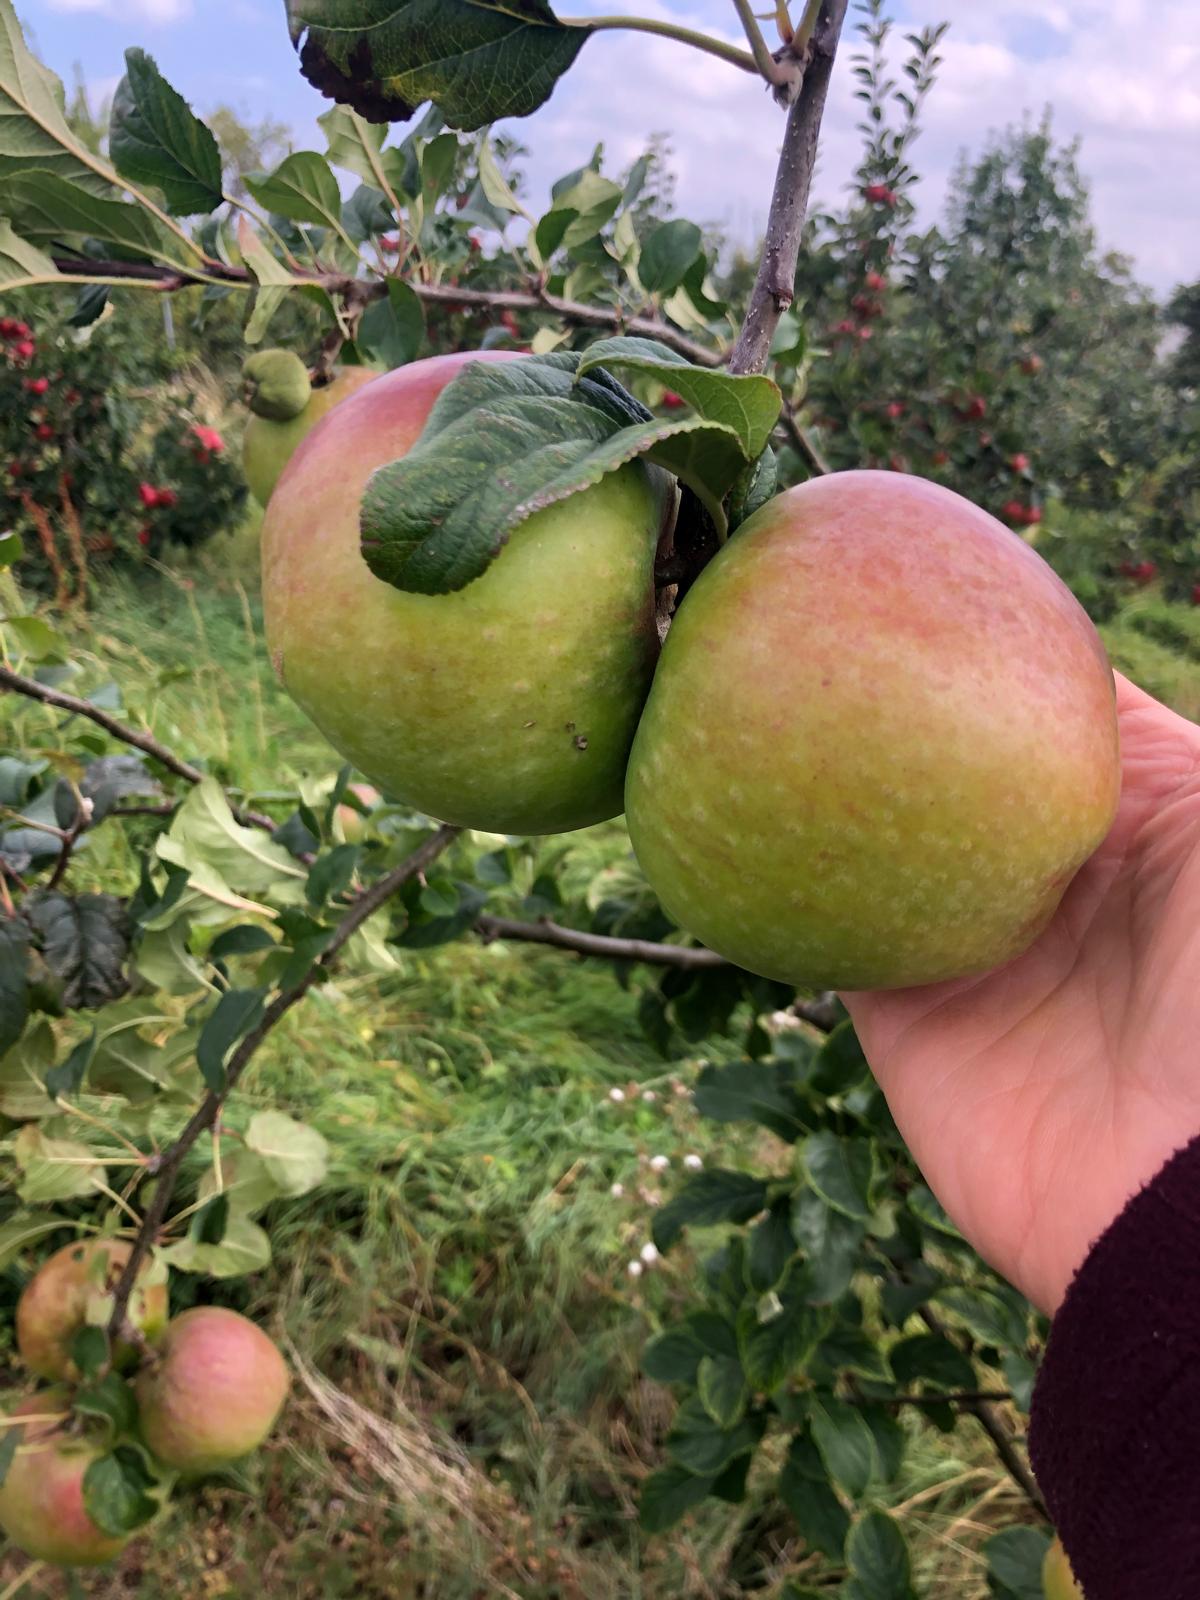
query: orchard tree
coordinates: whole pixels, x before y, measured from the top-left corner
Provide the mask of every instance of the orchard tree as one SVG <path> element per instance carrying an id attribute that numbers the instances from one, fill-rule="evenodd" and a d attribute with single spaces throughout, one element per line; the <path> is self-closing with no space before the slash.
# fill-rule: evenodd
<path id="1" fill-rule="evenodd" d="M 1108 824 L 1117 779 L 1111 693 L 1084 616 L 1027 546 L 945 488 L 878 474 L 832 478 L 801 414 L 825 331 L 791 319 L 810 181 L 847 0 L 776 8 L 777 41 L 739 0 L 746 49 L 655 18 L 558 19 L 547 5 L 454 4 L 381 22 L 365 0 L 287 7 L 303 73 L 337 103 L 320 119 L 327 143 L 225 189 L 219 144 L 141 50 L 129 50 L 104 155 L 71 132 L 57 84 L 27 50 L 9 0 L 0 0 L 0 87 L 20 136 L 5 159 L 10 217 L 0 228 L 0 282 L 9 292 L 76 293 L 78 310 L 133 293 L 245 304 L 246 390 L 256 420 L 285 429 L 349 371 L 380 372 L 277 450 L 265 474 L 264 586 L 271 651 L 289 689 L 349 758 L 346 767 L 262 808 L 147 732 L 140 708 L 87 681 L 65 641 L 6 584 L 0 673 L 20 752 L 0 762 L 0 1107 L 14 1125 L 3 1149 L 19 1178 L 0 1244 L 9 1261 L 64 1242 L 84 1282 L 32 1323 L 65 1354 L 65 1387 L 38 1392 L 2 1428 L 0 1523 L 31 1555 L 62 1562 L 103 1560 L 155 1515 L 177 1476 L 227 1462 L 262 1442 L 285 1398 L 283 1363 L 267 1336 L 205 1306 L 161 1323 L 144 1304 L 174 1274 L 232 1277 L 269 1261 L 266 1207 L 321 1183 L 325 1141 L 280 1108 L 239 1121 L 234 1091 L 274 1026 L 345 960 L 388 971 L 400 951 L 468 938 L 523 940 L 607 960 L 641 986 L 641 1017 L 662 1048 L 728 1031 L 743 1041 L 744 1060 L 701 1073 L 695 1101 L 707 1116 L 762 1125 L 795 1151 L 779 1171 L 697 1171 L 655 1216 L 658 1251 L 704 1225 L 725 1230 L 688 1313 L 648 1347 L 646 1370 L 680 1395 L 665 1464 L 643 1486 L 643 1526 L 659 1533 L 706 1499 L 741 1501 L 750 1471 L 771 1475 L 796 1537 L 853 1596 L 906 1600 L 915 1592 L 903 1530 L 882 1506 L 907 1448 L 897 1411 L 914 1405 L 942 1428 L 970 1413 L 1040 1514 L 1038 1491 L 998 1401 L 1027 1404 L 1044 1323 L 968 1247 L 916 1173 L 830 984 L 916 981 L 1001 960 L 1032 935 Z M 607 178 L 601 152 L 559 181 L 542 216 L 530 215 L 490 123 L 536 110 L 596 30 L 622 26 L 669 35 L 768 85 L 780 107 L 781 145 L 764 246 L 740 325 L 718 291 L 700 228 L 637 205 L 649 165 Z M 851 742 L 864 709 L 842 660 L 905 677 L 918 723 L 925 664 L 909 623 L 919 609 L 950 650 L 1012 664 L 1028 618 L 1042 619 L 1038 656 L 1080 738 L 1029 774 L 1002 739 L 970 767 L 945 728 L 920 751 L 929 790 L 955 795 L 940 846 L 878 765 L 891 733 Z M 933 81 L 940 29 L 912 36 L 905 89 L 879 76 L 886 18 L 868 4 L 856 61 L 867 133 L 853 261 L 834 261 L 839 287 L 887 305 L 920 106 Z M 569 893 L 537 835 L 617 813 L 623 784 L 642 868 Z M 1004 839 L 978 801 L 1018 782 L 1063 800 L 1044 828 L 1021 834 L 1028 874 L 1005 874 Z M 1050 1533 L 1025 1526 L 992 1541 L 989 1583 L 1002 1600 L 1036 1592 Z M 98 828 L 122 831 L 138 879 L 80 892 L 80 855 Z M 1019 597 L 993 638 L 986 616 L 966 644 L 953 586 Z M 808 741 L 847 790 L 779 828 L 806 782 Z M 262 347 L 296 301 L 320 326 L 304 354 Z M 846 583 L 820 533 L 831 515 L 856 531 Z M 964 375 L 945 398 L 974 426 L 987 409 Z M 734 703 L 715 741 L 695 713 L 717 689 Z M 808 483 L 777 497 L 775 443 Z M 857 361 L 879 316 L 851 302 Z M 56 1542 L 49 1497 L 69 1511 L 72 1542 Z M 849 812 L 861 817 L 857 866 L 844 857 Z M 423 353 L 468 341 L 488 360 Z M 337 629 L 352 615 L 360 638 L 350 661 Z M 921 559 L 896 564 L 885 527 Z M 789 705 L 783 664 L 808 676 Z M 973 941 L 956 957 L 945 924 Z"/>

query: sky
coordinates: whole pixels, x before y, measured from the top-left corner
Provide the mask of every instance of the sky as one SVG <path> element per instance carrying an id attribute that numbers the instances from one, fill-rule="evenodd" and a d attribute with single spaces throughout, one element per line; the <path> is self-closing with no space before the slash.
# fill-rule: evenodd
<path id="1" fill-rule="evenodd" d="M 931 95 L 914 163 L 924 178 L 916 197 L 922 223 L 935 221 L 957 156 L 979 152 L 990 133 L 1052 109 L 1057 136 L 1081 139 L 1080 164 L 1092 190 L 1100 244 L 1130 255 L 1139 278 L 1160 294 L 1200 276 L 1200 211 L 1194 173 L 1200 158 L 1200 29 L 1193 0 L 893 0 L 897 44 L 905 30 L 949 20 L 939 84 Z M 782 118 L 758 82 L 725 63 L 655 36 L 621 31 L 596 34 L 540 112 L 508 128 L 534 151 L 526 167 L 535 202 L 547 196 L 551 179 L 585 162 L 603 139 L 613 173 L 635 158 L 652 132 L 664 132 L 674 148 L 679 210 L 701 223 L 721 223 L 736 242 L 753 243 L 765 220 Z M 77 65 L 96 94 L 110 93 L 121 75 L 123 49 L 140 44 L 201 115 L 223 101 L 251 117 L 268 113 L 291 125 L 297 148 L 322 148 L 314 120 L 328 105 L 302 80 L 287 34 L 283 0 L 15 0 L 18 13 L 39 56 L 69 82 Z M 858 148 L 847 33 L 831 90 L 816 183 L 816 200 L 834 204 L 843 198 Z M 554 0 L 561 16 L 624 12 L 661 17 L 741 42 L 729 0 Z"/>

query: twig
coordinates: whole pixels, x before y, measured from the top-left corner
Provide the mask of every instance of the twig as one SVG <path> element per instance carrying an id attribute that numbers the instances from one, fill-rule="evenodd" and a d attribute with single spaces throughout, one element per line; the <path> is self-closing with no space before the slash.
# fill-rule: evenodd
<path id="1" fill-rule="evenodd" d="M 39 1560 L 33 1562 L 22 1570 L 15 1578 L 0 1594 L 0 1600 L 12 1600 L 22 1589 L 45 1569 L 46 1563 Z"/>
<path id="2" fill-rule="evenodd" d="M 875 1404 L 898 1406 L 929 1407 L 944 1404 L 967 1407 L 984 1402 L 1004 1403 L 1013 1401 L 1013 1395 L 1006 1391 L 979 1391 L 975 1392 L 958 1392 L 927 1394 L 902 1394 L 890 1396 L 871 1396 L 855 1397 L 853 1403 L 866 1405 Z"/>
<path id="3" fill-rule="evenodd" d="M 1028 1465 L 1021 1457 L 1006 1426 L 994 1410 L 989 1397 L 966 1398 L 962 1407 L 977 1419 L 991 1440 L 1000 1459 L 1014 1481 L 1042 1517 L 1049 1519 L 1049 1513 L 1035 1479 Z M 930 1307 L 922 1306 L 918 1313 L 931 1332 L 946 1338 L 946 1330 L 940 1319 Z"/>
<path id="4" fill-rule="evenodd" d="M 779 318 L 792 302 L 798 256 L 817 150 L 818 135 L 831 74 L 848 0 L 825 0 L 810 45 L 811 54 L 799 95 L 788 114 L 769 215 L 762 259 L 743 325 L 728 364 L 734 373 L 762 372 L 765 367 Z"/>
<path id="5" fill-rule="evenodd" d="M 798 453 L 802 456 L 817 475 L 827 475 L 833 470 L 806 430 L 797 421 L 794 410 L 785 398 L 780 415 L 780 424 Z"/>
<path id="6" fill-rule="evenodd" d="M 329 970 L 353 934 L 405 884 L 427 868 L 457 837 L 461 829 L 444 824 L 398 865 L 364 892 L 341 920 L 325 948 L 295 985 L 278 993 L 266 1007 L 258 1024 L 241 1039 L 226 1065 L 224 1086 L 219 1092 L 210 1090 L 173 1143 L 146 1167 L 155 1179 L 155 1189 L 114 1292 L 114 1303 L 108 1327 L 111 1341 L 123 1336 L 128 1304 L 139 1270 L 155 1244 L 185 1158 L 197 1139 L 216 1122 L 226 1098 L 236 1085 L 260 1045 L 287 1012 L 304 997 L 322 974 Z"/>
<path id="7" fill-rule="evenodd" d="M 657 340 L 698 365 L 717 367 L 723 363 L 725 355 L 696 342 L 659 317 L 627 316 L 621 308 L 586 304 L 554 295 L 539 285 L 527 290 L 485 290 L 428 284 L 412 278 L 403 280 L 422 301 L 430 304 L 491 310 L 527 310 L 548 312 L 576 325 L 602 327 Z M 151 264 L 115 261 L 85 262 L 75 257 L 55 258 L 55 265 L 64 276 L 77 276 L 92 282 L 100 278 L 127 281 L 132 286 L 172 293 L 204 282 L 200 277 Z M 363 280 L 337 273 L 312 272 L 294 274 L 359 308 L 386 296 L 388 279 Z M 222 268 L 223 281 L 248 290 L 256 287 L 253 278 L 241 268 Z"/>
<path id="8" fill-rule="evenodd" d="M 772 86 L 781 85 L 788 81 L 790 71 L 774 58 L 759 27 L 749 0 L 733 0 L 751 49 L 755 64 L 761 76 Z"/>
<path id="9" fill-rule="evenodd" d="M 0 664 L 0 689 L 19 694 L 61 710 L 87 718 L 121 741 L 151 756 L 169 771 L 192 784 L 200 783 L 205 775 L 201 770 L 178 756 L 152 736 L 129 726 L 89 701 L 50 687 L 14 671 Z M 264 814 L 234 809 L 234 814 L 242 823 L 274 831 L 278 823 Z"/>
<path id="10" fill-rule="evenodd" d="M 91 801 L 85 802 L 76 785 L 72 782 L 70 786 L 76 807 L 74 816 L 69 826 L 63 832 L 60 852 L 46 887 L 47 892 L 56 891 L 62 882 L 68 869 L 75 843 L 88 826 L 91 818 L 92 806 Z"/>

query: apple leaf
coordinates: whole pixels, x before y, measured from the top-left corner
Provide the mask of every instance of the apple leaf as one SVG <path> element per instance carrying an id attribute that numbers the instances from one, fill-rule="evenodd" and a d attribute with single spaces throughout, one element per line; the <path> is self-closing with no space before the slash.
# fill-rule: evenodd
<path id="1" fill-rule="evenodd" d="M 312 224 L 337 230 L 340 226 L 342 203 L 337 181 L 326 159 L 314 151 L 299 151 L 290 155 L 270 174 L 247 175 L 244 181 L 251 195 L 269 211 L 293 221 Z"/>
<path id="2" fill-rule="evenodd" d="M 155 186 L 161 191 L 171 212 L 183 216 L 212 212 L 222 201 L 221 158 L 215 137 L 160 72 L 153 59 L 138 47 L 125 52 L 126 70 L 114 97 L 110 120 L 110 148 L 116 171 L 133 182 Z"/>
<path id="3" fill-rule="evenodd" d="M 42 892 L 30 901 L 26 912 L 29 922 L 40 938 L 45 963 L 53 975 L 63 982 L 62 1003 L 71 1008 L 93 1008 L 120 997 L 129 986 L 123 967 L 129 948 L 128 916 L 121 902 L 111 895 L 89 894 L 70 896 L 56 892 Z"/>
<path id="4" fill-rule="evenodd" d="M 156 1487 L 156 1480 L 148 1470 L 145 1458 L 140 1450 L 130 1445 L 120 1445 L 112 1452 L 91 1463 L 84 1474 L 82 1485 L 84 1509 L 100 1531 L 115 1537 L 125 1536 L 152 1519 L 159 1509 L 159 1503 L 147 1492 Z"/>
<path id="5" fill-rule="evenodd" d="M 7 193 L 7 185 L 15 174 L 32 169 L 51 171 L 97 195 L 113 195 L 113 174 L 109 174 L 101 161 L 92 154 L 69 125 L 64 110 L 65 99 L 61 81 L 29 52 L 11 0 L 0 0 L 0 124 L 5 129 L 0 147 L 0 187 Z"/>
<path id="6" fill-rule="evenodd" d="M 499 118 L 529 115 L 548 99 L 559 77 L 570 67 L 591 30 L 559 23 L 546 0 L 396 0 L 381 6 L 377 0 L 286 0 L 289 29 L 305 78 L 330 99 L 348 105 L 372 123 L 408 121 L 421 103 L 431 100 L 451 126 L 472 132 Z"/>
<path id="7" fill-rule="evenodd" d="M 8 220 L 0 218 L 0 289 L 11 290 L 54 282 L 61 277 L 51 257 L 16 234 Z M 19 545 L 10 558 L 15 559 L 20 553 Z"/>
<path id="8" fill-rule="evenodd" d="M 27 924 L 18 918 L 6 918 L 0 922 L 0 1055 L 4 1054 L 19 1038 L 23 1031 L 28 1013 L 27 958 L 29 931 Z"/>
<path id="9" fill-rule="evenodd" d="M 693 223 L 681 218 L 674 218 L 662 223 L 649 234 L 641 248 L 638 265 L 639 279 L 647 292 L 658 295 L 669 294 L 681 285 L 690 267 L 700 251 L 702 239 L 701 230 Z"/>
<path id="10" fill-rule="evenodd" d="M 534 513 L 591 486 L 634 459 L 644 457 L 667 468 L 691 487 L 720 527 L 728 525 L 721 501 L 762 448 L 778 410 L 778 392 L 769 380 L 710 373 L 691 367 L 649 340 L 621 339 L 601 342 L 615 362 L 655 374 L 669 367 L 672 385 L 694 397 L 695 416 L 672 420 L 656 417 L 625 391 L 593 354 L 555 353 L 507 363 L 470 363 L 438 397 L 420 439 L 407 456 L 380 469 L 366 486 L 360 516 L 363 555 L 372 573 L 399 589 L 427 595 L 461 590 L 486 570 L 513 530 Z"/>

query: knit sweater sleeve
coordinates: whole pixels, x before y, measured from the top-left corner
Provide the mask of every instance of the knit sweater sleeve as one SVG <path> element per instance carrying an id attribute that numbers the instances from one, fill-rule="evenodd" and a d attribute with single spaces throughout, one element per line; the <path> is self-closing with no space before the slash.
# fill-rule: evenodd
<path id="1" fill-rule="evenodd" d="M 1200 1137 L 1178 1152 L 1126 1206 L 1086 1256 L 1056 1317 L 1033 1399 L 1030 1445 L 1034 1469 L 1086 1600 L 1200 1600 L 1200 1228 Z"/>

